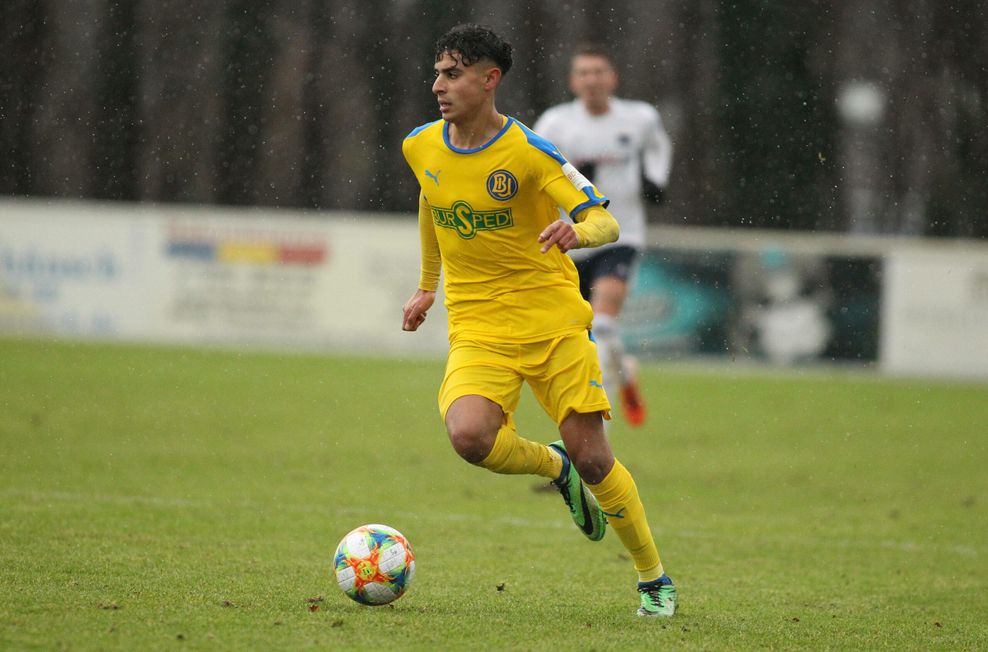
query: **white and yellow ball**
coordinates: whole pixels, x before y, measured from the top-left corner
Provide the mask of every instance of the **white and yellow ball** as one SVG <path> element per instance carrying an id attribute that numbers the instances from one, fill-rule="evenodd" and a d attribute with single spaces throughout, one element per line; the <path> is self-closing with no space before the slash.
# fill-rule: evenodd
<path id="1" fill-rule="evenodd" d="M 367 524 L 354 529 L 345 536 L 336 549 L 335 558 L 335 577 L 342 591 L 350 598 L 362 604 L 376 606 L 390 603 L 402 596 L 411 584 L 415 570 L 414 554 L 408 540 L 396 529 L 380 524 Z"/>

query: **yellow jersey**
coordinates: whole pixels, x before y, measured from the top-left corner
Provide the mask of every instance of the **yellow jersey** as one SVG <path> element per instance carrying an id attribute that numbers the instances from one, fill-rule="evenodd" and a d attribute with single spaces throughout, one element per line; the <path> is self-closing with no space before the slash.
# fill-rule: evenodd
<path id="1" fill-rule="evenodd" d="M 593 315 L 590 305 L 581 297 L 577 271 L 572 260 L 555 246 L 543 254 L 538 237 L 547 226 L 559 218 L 559 206 L 572 217 L 590 207 L 607 205 L 607 199 L 548 142 L 509 116 L 498 134 L 484 145 L 473 149 L 459 149 L 449 141 L 449 126 L 443 119 L 416 128 L 403 141 L 402 152 L 420 184 L 420 226 L 423 230 L 423 257 L 427 248 L 427 238 L 435 237 L 444 271 L 445 302 L 448 310 L 450 343 L 464 337 L 481 341 L 516 343 L 540 341 L 590 328 Z"/>

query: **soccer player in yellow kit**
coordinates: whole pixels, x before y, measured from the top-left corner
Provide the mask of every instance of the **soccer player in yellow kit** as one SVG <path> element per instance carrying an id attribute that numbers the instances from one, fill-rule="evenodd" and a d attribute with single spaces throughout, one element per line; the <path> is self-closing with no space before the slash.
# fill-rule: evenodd
<path id="1" fill-rule="evenodd" d="M 638 574 L 639 616 L 672 616 L 676 609 L 676 589 L 664 571 L 633 477 L 613 455 L 602 425 L 611 408 L 603 388 L 596 348 L 589 331 L 593 316 L 590 306 L 581 296 L 576 268 L 566 253 L 570 249 L 603 245 L 618 238 L 618 224 L 606 209 L 607 200 L 547 141 L 495 108 L 495 92 L 511 65 L 511 46 L 488 28 L 460 24 L 436 41 L 434 90 L 442 118 L 413 130 L 403 142 L 403 152 L 420 185 L 419 219 L 422 260 L 419 288 L 403 307 L 403 330 L 414 331 L 424 322 L 444 268 L 450 347 L 445 375 L 439 394 L 439 404 L 453 448 L 468 462 L 502 474 L 534 474 L 551 479 L 563 496 L 575 523 L 590 540 L 601 540 L 609 522 L 632 558 Z M 546 445 L 519 437 L 513 419 L 523 382 L 527 381 L 539 403 L 558 425 L 562 440 Z M 566 210 L 574 222 L 558 219 L 558 206 Z"/>

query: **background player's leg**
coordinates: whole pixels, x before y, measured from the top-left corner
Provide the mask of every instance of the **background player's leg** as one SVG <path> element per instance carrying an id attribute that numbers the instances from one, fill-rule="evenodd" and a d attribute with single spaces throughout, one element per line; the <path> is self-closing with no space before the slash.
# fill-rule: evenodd
<path id="1" fill-rule="evenodd" d="M 622 384 L 622 360 L 624 356 L 624 349 L 620 334 L 620 327 L 616 318 L 595 309 L 595 313 L 592 325 L 592 330 L 597 347 L 605 390 L 609 398 L 613 401 L 619 397 L 619 390 Z"/>
<path id="2" fill-rule="evenodd" d="M 605 261 L 606 252 L 595 254 L 586 259 L 575 261 L 579 276 L 581 296 L 590 303 L 594 313 L 591 331 L 596 345 L 598 362 L 601 370 L 602 381 L 606 394 L 614 406 L 618 397 L 620 366 L 620 350 L 616 349 L 614 335 L 618 326 L 614 316 L 610 315 L 614 309 L 611 305 L 610 292 L 606 286 L 600 293 L 595 293 L 595 285 L 603 278 L 600 274 L 601 268 Z M 594 295 L 599 294 L 599 305 L 595 304 Z M 619 302 L 616 310 L 620 310 Z"/>
<path id="3" fill-rule="evenodd" d="M 620 325 L 618 319 L 627 291 L 627 284 L 617 276 L 605 275 L 595 279 L 591 291 L 591 303 L 594 313 L 592 331 L 598 347 L 599 357 L 605 390 L 612 402 L 616 402 L 620 396 L 620 389 L 626 382 L 623 376 L 623 360 L 625 354 Z"/>
<path id="4" fill-rule="evenodd" d="M 595 280 L 591 293 L 591 304 L 594 310 L 593 331 L 598 348 L 605 389 L 612 401 L 620 399 L 626 420 L 632 425 L 641 425 L 645 416 L 644 402 L 638 389 L 636 366 L 626 353 L 622 337 L 619 316 L 628 292 L 628 284 L 624 279 L 613 275 L 604 275 Z"/>

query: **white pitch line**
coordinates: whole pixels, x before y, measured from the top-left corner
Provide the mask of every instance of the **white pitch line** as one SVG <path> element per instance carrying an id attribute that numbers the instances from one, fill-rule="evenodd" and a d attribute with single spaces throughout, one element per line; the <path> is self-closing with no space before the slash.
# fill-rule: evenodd
<path id="1" fill-rule="evenodd" d="M 350 507 L 321 508 L 305 504 L 277 505 L 247 501 L 228 502 L 149 496 L 102 494 L 87 494 L 72 492 L 7 489 L 0 493 L 5 499 L 25 499 L 41 503 L 48 501 L 80 504 L 93 503 L 117 505 L 136 505 L 172 508 L 237 509 L 254 512 L 272 509 L 282 512 L 366 516 L 368 510 Z M 804 547 L 858 549 L 870 550 L 881 549 L 907 553 L 935 554 L 949 554 L 966 557 L 977 557 L 986 553 L 985 545 L 947 544 L 901 540 L 836 539 L 830 538 L 787 536 L 759 536 L 751 538 L 753 544 L 799 545 Z M 415 512 L 403 511 L 402 516 L 419 521 L 481 523 L 533 529 L 559 530 L 573 527 L 564 519 L 550 521 L 514 516 L 500 516 L 490 517 L 476 514 L 451 512 Z M 725 536 L 704 531 L 680 529 L 662 533 L 663 540 L 668 538 L 708 541 L 723 541 Z M 730 541 L 736 543 L 741 539 L 733 534 Z"/>

